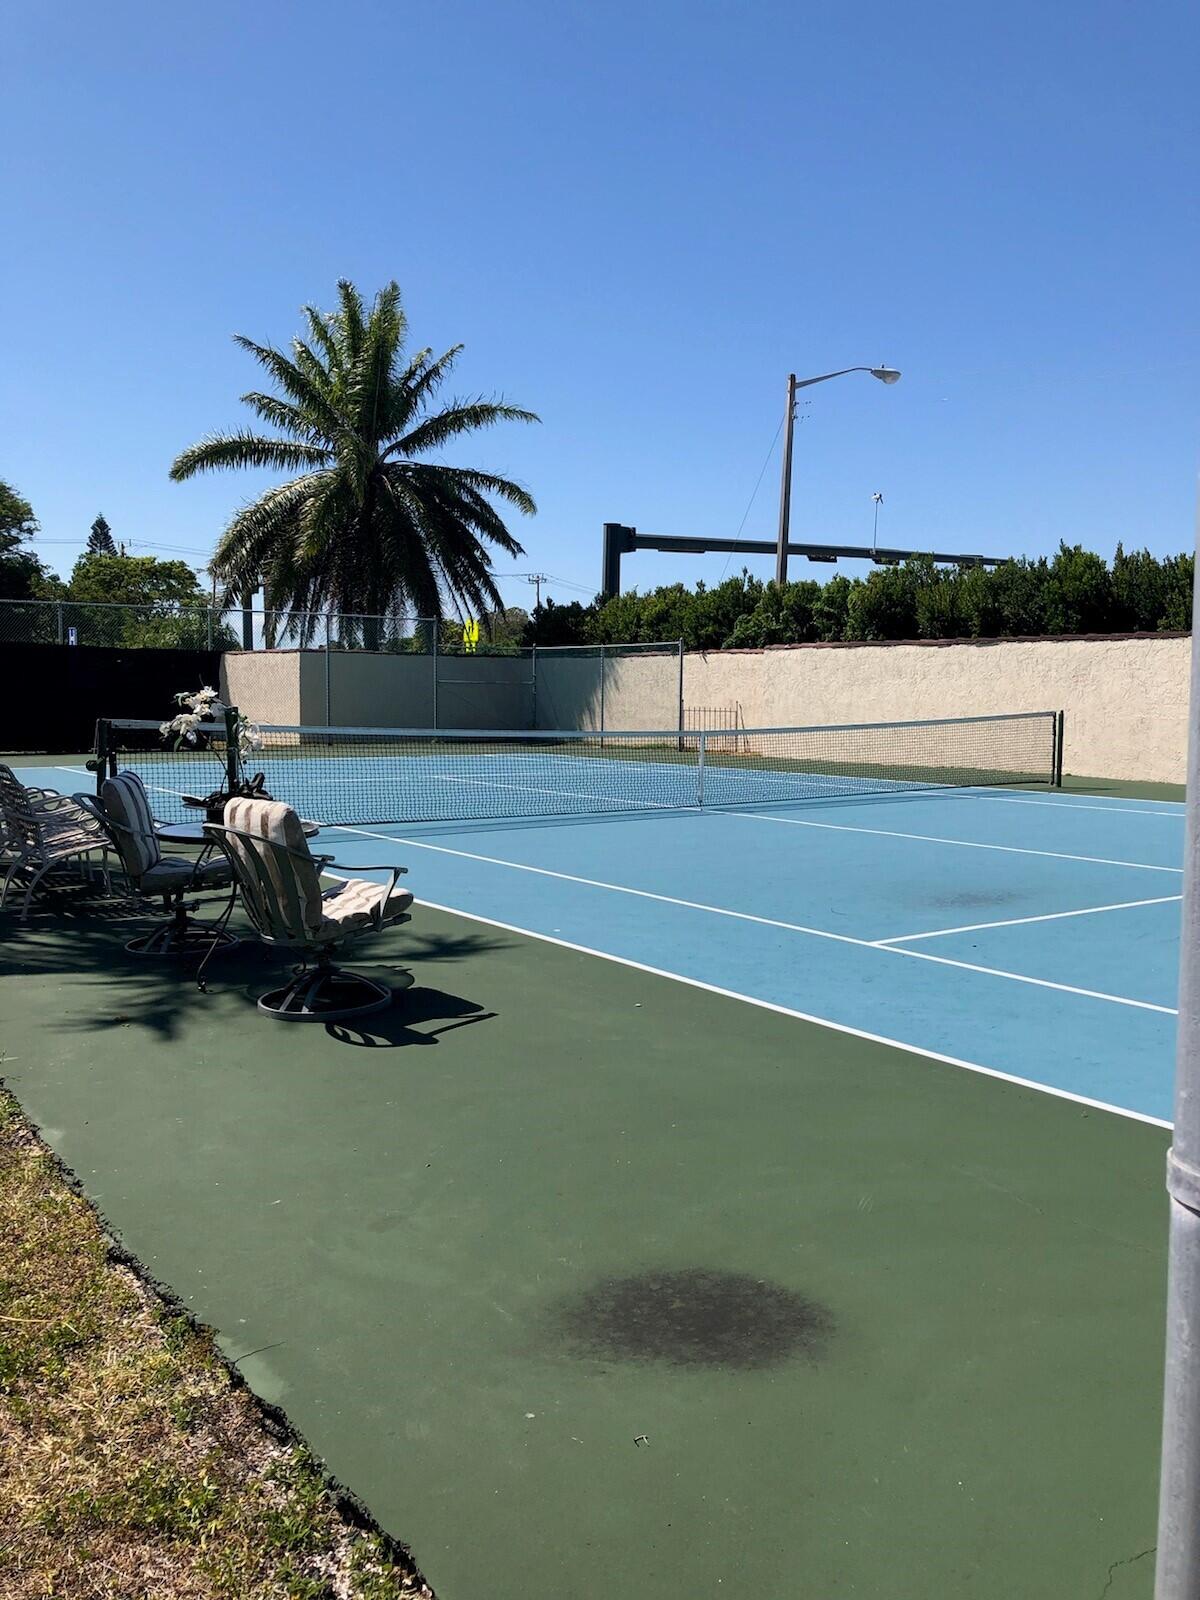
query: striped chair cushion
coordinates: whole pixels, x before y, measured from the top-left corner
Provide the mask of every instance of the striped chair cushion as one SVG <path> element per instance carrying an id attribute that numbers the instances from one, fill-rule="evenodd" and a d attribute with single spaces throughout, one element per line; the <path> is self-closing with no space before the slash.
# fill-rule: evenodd
<path id="1" fill-rule="evenodd" d="M 154 830 L 154 822 L 144 785 L 136 773 L 129 771 L 104 780 L 101 791 L 101 802 L 106 813 L 119 826 L 115 829 L 117 846 L 125 870 L 133 879 L 138 879 L 161 859 L 161 851 Z"/>
<path id="2" fill-rule="evenodd" d="M 388 885 L 360 879 L 350 879 L 324 892 L 322 933 L 327 937 L 343 937 L 370 925 L 378 918 L 382 927 L 402 914 L 413 904 L 413 894 L 408 890 L 395 889 L 384 899 Z"/>
<path id="3" fill-rule="evenodd" d="M 256 850 L 251 840 L 239 837 L 227 838 L 228 845 L 239 862 L 243 892 L 253 895 L 252 915 L 261 928 L 277 939 L 297 938 L 320 929 L 324 915 L 320 878 L 296 811 L 284 803 L 257 799 L 234 798 L 225 803 L 224 825 L 286 847 L 291 854 L 285 855 L 269 848 Z"/>

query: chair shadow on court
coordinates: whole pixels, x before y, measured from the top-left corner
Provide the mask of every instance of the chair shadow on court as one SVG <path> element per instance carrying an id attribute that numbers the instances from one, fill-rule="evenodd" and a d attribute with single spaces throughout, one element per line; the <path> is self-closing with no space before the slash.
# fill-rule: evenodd
<path id="1" fill-rule="evenodd" d="M 158 914 L 127 898 L 103 896 L 95 887 L 68 882 L 37 897 L 25 924 L 6 909 L 0 916 L 0 978 L 17 980 L 21 989 L 5 991 L 11 1005 L 18 991 L 31 1012 L 57 1031 L 97 1035 L 132 1025 L 143 1028 L 165 1042 L 183 1041 L 193 1029 L 231 1026 L 273 1055 L 286 1047 L 287 1027 L 255 1014 L 254 1001 L 292 964 L 289 953 L 260 944 L 238 910 L 230 924 L 243 940 L 233 951 L 216 953 L 207 970 L 208 995 L 196 991 L 197 958 L 151 958 L 128 953 L 123 945 L 155 921 Z M 398 926 L 369 945 L 348 945 L 343 963 L 351 969 L 376 967 L 382 982 L 411 967 L 416 985 L 396 993 L 393 1009 L 365 1021 L 364 1037 L 339 1041 L 374 1047 L 436 1042 L 436 1034 L 491 1016 L 481 1005 L 421 984 L 431 965 L 470 962 L 511 945 L 511 937 L 492 931 L 422 933 L 418 920 Z M 222 903 L 215 896 L 202 914 L 211 921 Z M 421 1025 L 443 1021 L 448 1027 L 425 1029 Z"/>
<path id="2" fill-rule="evenodd" d="M 325 1024 L 325 1033 L 339 1043 L 359 1048 L 382 1049 L 436 1045 L 442 1035 L 481 1022 L 494 1020 L 498 1014 L 473 1001 L 436 988 L 421 985 L 419 980 L 413 987 L 396 991 L 392 1008 L 366 1017 L 360 1022 L 332 1022 Z M 385 983 L 389 978 L 389 969 L 372 969 L 370 963 L 355 962 L 354 969 Z M 426 1023 L 439 1023 L 443 1026 L 423 1027 Z"/>

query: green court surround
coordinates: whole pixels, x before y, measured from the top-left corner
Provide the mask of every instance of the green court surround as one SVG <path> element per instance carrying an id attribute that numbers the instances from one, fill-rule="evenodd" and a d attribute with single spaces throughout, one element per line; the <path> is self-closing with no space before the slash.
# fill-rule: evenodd
<path id="1" fill-rule="evenodd" d="M 934 1062 L 607 961 L 417 906 L 412 924 L 361 950 L 364 969 L 410 964 L 418 983 L 366 1036 L 269 1023 L 249 1003 L 278 970 L 252 943 L 215 963 L 208 998 L 177 968 L 124 955 L 129 923 L 66 898 L 19 933 L 0 923 L 0 1073 L 134 1254 L 219 1333 L 225 1351 L 413 1553 L 444 1600 L 586 1600 L 623 1591 L 647 1600 L 713 1595 L 1124 1599 L 1152 1593 L 1166 1218 L 1162 1130 Z M 597 1354 L 566 1334 L 599 1286 L 627 1276 L 693 1273 L 759 1280 L 820 1307 L 822 1337 L 788 1358 L 748 1370 Z"/>

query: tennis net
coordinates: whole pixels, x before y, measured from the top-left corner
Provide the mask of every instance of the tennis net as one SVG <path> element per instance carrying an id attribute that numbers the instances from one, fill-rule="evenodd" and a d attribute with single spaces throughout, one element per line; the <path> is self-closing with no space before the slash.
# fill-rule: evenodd
<path id="1" fill-rule="evenodd" d="M 261 727 L 262 744 L 241 761 L 241 778 L 261 772 L 267 794 L 326 825 L 360 825 L 775 804 L 951 786 L 1005 786 L 1059 781 L 1060 713 L 1037 712 L 940 720 L 787 728 L 596 733 L 578 732 L 413 731 L 390 729 L 277 726 Z M 155 813 L 165 821 L 196 820 L 197 810 L 184 797 L 203 798 L 239 774 L 235 747 L 220 724 L 202 730 L 196 743 L 176 748 L 155 723 L 108 720 L 98 725 L 96 774 L 134 769 L 145 781 Z"/>

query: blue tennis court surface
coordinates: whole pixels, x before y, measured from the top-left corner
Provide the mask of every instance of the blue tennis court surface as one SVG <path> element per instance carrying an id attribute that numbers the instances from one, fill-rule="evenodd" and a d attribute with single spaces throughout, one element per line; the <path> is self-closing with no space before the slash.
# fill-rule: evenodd
<path id="1" fill-rule="evenodd" d="M 495 824 L 331 829 L 324 835 L 347 871 L 374 861 L 404 861 L 418 899 L 616 957 L 833 1024 L 1163 1121 L 1171 1112 L 1183 807 L 1167 803 L 1085 800 L 1069 796 L 940 792 L 894 798 L 728 810 Z"/>
<path id="2" fill-rule="evenodd" d="M 856 1032 L 1156 1121 L 1171 1115 L 1184 807 L 1172 802 L 1103 798 L 1065 791 L 953 789 L 695 809 L 322 829 L 321 844 L 347 873 L 374 863 L 404 863 L 417 900 L 551 939 Z M 550 772 L 536 784 L 558 790 L 554 805 L 570 806 L 569 779 Z M 64 788 L 62 768 L 46 767 L 44 781 Z M 474 781 L 485 787 L 494 776 L 479 766 Z"/>

